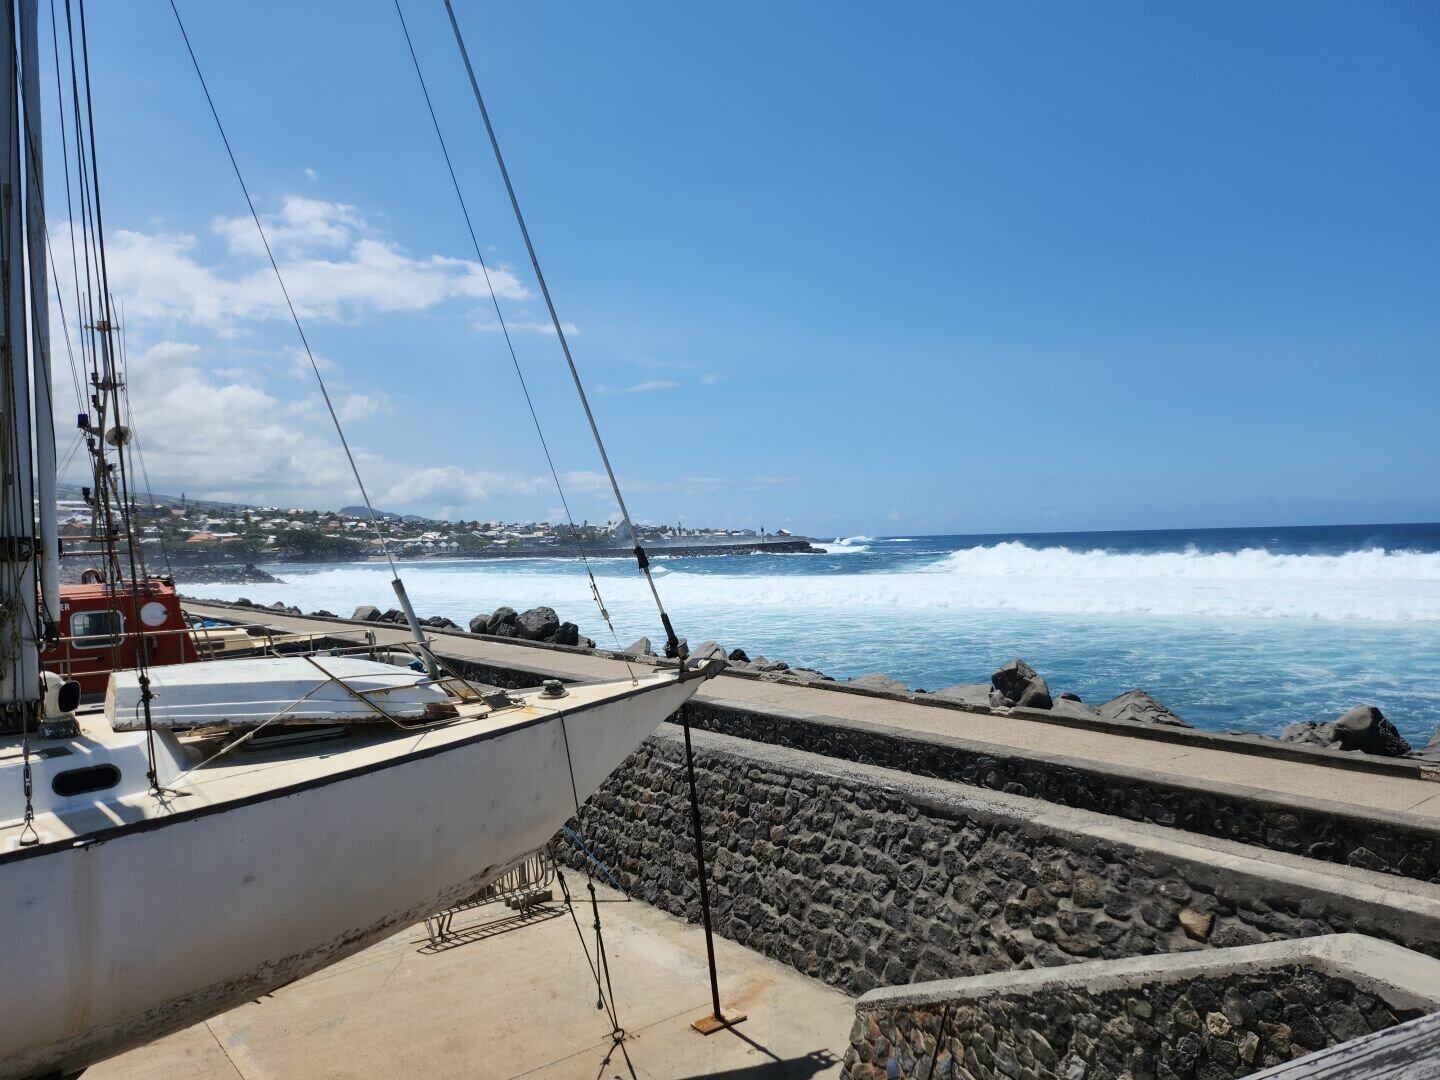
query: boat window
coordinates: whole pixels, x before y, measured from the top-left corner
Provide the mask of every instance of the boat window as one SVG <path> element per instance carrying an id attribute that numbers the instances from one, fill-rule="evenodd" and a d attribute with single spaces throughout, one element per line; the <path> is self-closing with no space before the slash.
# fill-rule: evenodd
<path id="1" fill-rule="evenodd" d="M 96 648 L 109 646 L 117 642 L 123 630 L 123 616 L 119 611 L 113 610 L 77 612 L 71 618 L 70 628 L 73 646 L 77 648 Z"/>
<path id="2" fill-rule="evenodd" d="M 115 786 L 119 783 L 121 776 L 119 769 L 112 764 L 94 766 L 72 769 L 60 772 L 52 780 L 52 791 L 59 796 L 66 797 L 104 790 Z"/>

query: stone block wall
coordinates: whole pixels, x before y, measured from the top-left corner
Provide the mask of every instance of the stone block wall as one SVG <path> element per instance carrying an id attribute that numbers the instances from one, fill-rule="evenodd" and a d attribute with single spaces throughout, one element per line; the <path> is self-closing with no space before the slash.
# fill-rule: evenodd
<path id="1" fill-rule="evenodd" d="M 1164 782 L 1134 770 L 1096 771 L 1061 758 L 1036 755 L 1002 755 L 968 746 L 963 741 L 916 735 L 834 718 L 757 712 L 702 700 L 692 700 L 680 713 L 696 728 L 841 759 L 1041 799 L 1046 801 L 1305 856 L 1426 881 L 1440 882 L 1440 831 L 1393 816 L 1365 816 L 1342 813 L 1317 803 L 1266 801 L 1240 791 L 1200 790 Z"/>
<path id="2" fill-rule="evenodd" d="M 1216 1080 L 1247 1075 L 1379 1031 L 1440 1008 L 1440 963 L 1373 940 L 1347 935 L 1297 943 L 1213 951 L 1198 965 L 1185 956 L 1145 962 L 1093 962 L 1055 972 L 961 980 L 871 993 L 860 1000 L 842 1075 L 847 1080 L 937 1080 L 954 1077 L 994 1080 L 1059 1077 L 1069 1080 Z"/>
<path id="3" fill-rule="evenodd" d="M 983 791 L 703 732 L 694 733 L 716 932 L 850 992 L 916 981 L 1355 931 L 1440 955 L 1440 888 L 1130 823 L 1009 794 Z M 680 734 L 662 729 L 585 805 L 577 828 L 589 847 L 627 882 L 635 896 L 678 915 L 699 918 Z"/>

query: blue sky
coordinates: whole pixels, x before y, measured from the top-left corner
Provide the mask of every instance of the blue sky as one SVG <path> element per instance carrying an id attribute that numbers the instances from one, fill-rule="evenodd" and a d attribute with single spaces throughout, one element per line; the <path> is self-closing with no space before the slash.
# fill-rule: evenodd
<path id="1" fill-rule="evenodd" d="M 456 4 L 550 283 L 636 517 L 839 533 L 971 532 L 1440 519 L 1440 139 L 1440 9 L 1431 3 L 1214 5 Z M 213 5 L 181 0 L 191 36 L 381 507 L 471 517 L 554 516 L 558 505 L 483 290 L 390 3 Z M 337 506 L 357 501 L 264 263 L 166 3 L 90 4 L 91 57 L 113 285 L 125 310 L 137 423 L 155 488 L 255 502 Z M 613 512 L 514 227 L 439 2 L 405 7 L 526 370 L 578 517 L 601 520 Z M 63 221 L 59 167 L 51 166 L 50 214 Z"/>

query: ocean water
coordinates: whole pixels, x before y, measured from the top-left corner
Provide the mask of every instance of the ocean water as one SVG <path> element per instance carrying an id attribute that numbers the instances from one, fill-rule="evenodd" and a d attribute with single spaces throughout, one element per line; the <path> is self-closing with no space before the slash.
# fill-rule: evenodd
<path id="1" fill-rule="evenodd" d="M 709 638 L 845 679 L 879 670 L 926 690 L 987 679 L 993 668 L 1017 655 L 1032 664 L 1057 692 L 1069 690 L 1094 703 L 1141 686 L 1199 728 L 1273 733 L 1296 720 L 1326 720 L 1359 703 L 1379 705 L 1413 744 L 1423 745 L 1440 724 L 1440 524 L 980 536 L 845 537 L 824 543 L 825 555 L 753 555 L 654 559 L 658 586 L 679 632 L 693 643 Z M 618 633 L 606 632 L 576 560 L 429 560 L 401 564 L 409 593 L 421 615 L 443 614 L 464 625 L 477 611 L 548 604 L 603 646 L 626 645 L 642 634 L 663 639 L 648 593 L 631 560 L 591 561 Z M 316 564 L 268 567 L 284 585 L 227 585 L 184 578 L 187 594 L 348 612 L 360 603 L 394 606 L 384 564 Z"/>

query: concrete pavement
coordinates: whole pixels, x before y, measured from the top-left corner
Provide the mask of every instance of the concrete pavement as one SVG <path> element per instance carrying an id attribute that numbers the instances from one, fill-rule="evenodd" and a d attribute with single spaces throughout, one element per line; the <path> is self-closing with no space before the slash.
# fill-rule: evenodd
<path id="1" fill-rule="evenodd" d="M 596 1009 L 596 988 L 572 920 L 559 903 L 522 922 L 500 903 L 456 916 L 457 944 L 433 952 L 420 925 L 273 994 L 92 1068 L 86 1080 L 180 1080 L 423 1076 L 597 1080 L 630 1075 L 619 1052 L 602 1068 L 612 1047 L 606 1015 Z M 720 937 L 715 942 L 724 1004 L 750 1017 L 736 1029 L 702 1037 L 689 1023 L 711 1010 L 702 930 L 612 890 L 602 889 L 600 907 L 620 1021 L 630 1034 L 625 1046 L 640 1080 L 722 1076 L 788 1080 L 838 1076 L 854 1015 L 854 999 Z M 594 942 L 582 875 L 568 874 L 590 951 Z M 509 925 L 496 934 L 483 929 L 484 924 L 508 918 Z"/>

